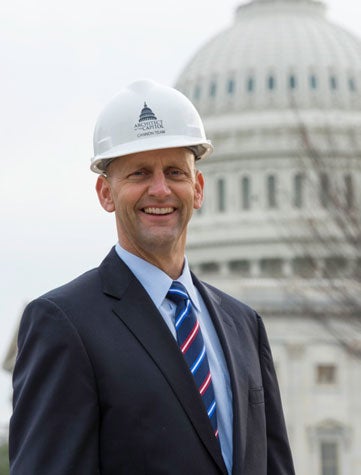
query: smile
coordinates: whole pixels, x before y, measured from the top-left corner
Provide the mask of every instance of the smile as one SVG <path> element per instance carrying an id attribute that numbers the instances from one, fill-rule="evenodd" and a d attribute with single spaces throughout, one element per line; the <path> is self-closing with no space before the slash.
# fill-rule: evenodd
<path id="1" fill-rule="evenodd" d="M 171 207 L 163 208 L 147 207 L 149 208 L 144 208 L 143 211 L 144 212 L 147 214 L 156 215 L 164 215 L 169 214 L 175 211 L 175 208 Z"/>

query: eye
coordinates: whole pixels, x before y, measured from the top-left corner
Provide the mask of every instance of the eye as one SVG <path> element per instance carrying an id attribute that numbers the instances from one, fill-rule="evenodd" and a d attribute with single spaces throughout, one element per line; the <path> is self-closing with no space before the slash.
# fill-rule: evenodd
<path id="1" fill-rule="evenodd" d="M 169 168 L 166 172 L 166 176 L 167 175 L 172 178 L 180 178 L 185 176 L 185 172 L 182 170 L 177 168 L 171 167 L 173 168 Z"/>
<path id="2" fill-rule="evenodd" d="M 127 177 L 130 179 L 138 179 L 146 176 L 147 174 L 146 170 L 144 169 L 138 169 L 136 170 L 135 170 L 130 173 L 129 173 Z"/>

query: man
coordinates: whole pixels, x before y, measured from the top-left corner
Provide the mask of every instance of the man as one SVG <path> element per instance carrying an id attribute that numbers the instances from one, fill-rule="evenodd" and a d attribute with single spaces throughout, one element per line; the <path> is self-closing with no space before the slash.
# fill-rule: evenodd
<path id="1" fill-rule="evenodd" d="M 200 117 L 190 102 L 176 90 L 148 81 L 139 81 L 132 84 L 113 99 L 100 116 L 94 134 L 95 153 L 91 168 L 100 174 L 96 186 L 100 203 L 106 211 L 115 213 L 118 242 L 99 267 L 32 302 L 25 311 L 19 333 L 19 350 L 14 375 L 14 409 L 10 429 L 11 475 L 159 475 L 163 474 L 180 475 L 290 475 L 294 473 L 270 349 L 262 321 L 252 309 L 199 280 L 190 272 L 185 255 L 186 233 L 193 210 L 202 207 L 204 179 L 195 162 L 211 153 L 212 145 L 206 138 Z"/>

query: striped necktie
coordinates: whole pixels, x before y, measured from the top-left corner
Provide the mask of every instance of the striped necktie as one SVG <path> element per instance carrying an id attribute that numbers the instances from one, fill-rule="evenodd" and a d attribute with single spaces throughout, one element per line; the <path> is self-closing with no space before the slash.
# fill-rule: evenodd
<path id="1" fill-rule="evenodd" d="M 198 321 L 192 308 L 192 304 L 188 294 L 185 288 L 181 283 L 174 281 L 168 291 L 167 298 L 176 304 L 175 325 L 178 344 L 194 378 L 195 382 L 203 401 L 214 432 L 216 437 L 218 437 L 216 405 L 215 397 L 209 365 L 204 342 Z"/>

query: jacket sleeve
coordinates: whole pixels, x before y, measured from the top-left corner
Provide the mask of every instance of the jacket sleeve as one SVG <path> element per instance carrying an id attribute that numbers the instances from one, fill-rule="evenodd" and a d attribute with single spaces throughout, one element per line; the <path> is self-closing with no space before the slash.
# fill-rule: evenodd
<path id="1" fill-rule="evenodd" d="M 291 452 L 288 440 L 282 407 L 281 399 L 271 351 L 266 332 L 262 319 L 258 315 L 259 329 L 259 350 L 264 391 L 267 440 L 267 475 L 294 475 L 294 470 Z"/>
<path id="2" fill-rule="evenodd" d="M 10 475 L 34 474 L 39 475 L 99 475 L 98 446 L 98 423 L 99 413 L 94 375 L 90 361 L 77 331 L 64 312 L 52 301 L 42 298 L 31 303 L 25 310 L 19 330 L 18 347 L 18 354 L 13 377 L 13 413 L 10 423 L 9 443 Z"/>

